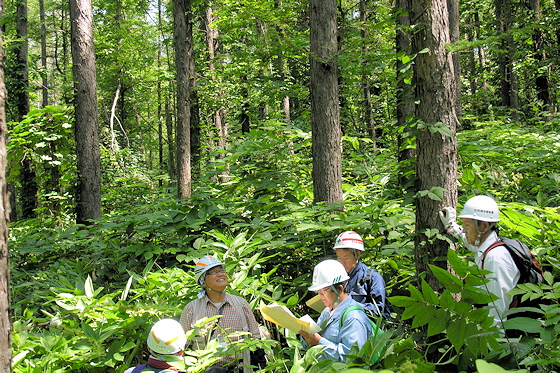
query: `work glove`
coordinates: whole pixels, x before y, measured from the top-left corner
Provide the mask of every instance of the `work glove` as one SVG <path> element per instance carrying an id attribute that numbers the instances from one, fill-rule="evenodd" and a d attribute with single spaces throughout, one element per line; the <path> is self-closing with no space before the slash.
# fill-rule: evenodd
<path id="1" fill-rule="evenodd" d="M 440 219 L 446 230 L 450 234 L 456 235 L 462 233 L 462 229 L 456 222 L 456 212 L 455 208 L 451 207 L 444 207 L 439 213 Z"/>

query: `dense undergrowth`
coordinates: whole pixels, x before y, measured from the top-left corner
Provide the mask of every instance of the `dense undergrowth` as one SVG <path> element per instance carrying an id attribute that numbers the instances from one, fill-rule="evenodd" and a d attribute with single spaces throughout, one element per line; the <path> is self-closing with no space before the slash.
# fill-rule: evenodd
<path id="1" fill-rule="evenodd" d="M 333 240 L 341 230 L 357 230 L 366 240 L 365 262 L 379 270 L 386 280 L 395 322 L 385 325 L 385 332 L 360 350 L 352 350 L 353 363 L 314 362 L 315 350 L 303 351 L 295 336 L 267 324 L 275 341 L 258 342 L 266 348 L 270 364 L 264 371 L 283 372 L 314 372 L 339 371 L 347 368 L 386 369 L 403 372 L 458 371 L 495 372 L 502 368 L 550 372 L 560 368 L 560 328 L 558 243 L 560 239 L 559 185 L 560 173 L 558 165 L 560 136 L 555 132 L 507 127 L 497 123 L 474 124 L 474 129 L 459 134 L 460 178 L 460 205 L 475 193 L 493 194 L 503 211 L 501 231 L 504 236 L 520 236 L 531 246 L 548 273 L 546 284 L 521 288 L 529 298 L 547 297 L 551 301 L 539 311 L 543 318 L 530 320 L 513 319 L 509 326 L 533 334 L 517 341 L 500 339 L 485 310 L 473 307 L 489 297 L 476 287 L 484 281 L 462 248 L 448 256 L 458 277 L 435 271 L 447 290 L 439 295 L 415 276 L 413 260 L 414 213 L 411 194 L 399 186 L 395 155 L 385 148 L 372 149 L 366 139 L 344 138 L 344 210 L 311 203 L 310 134 L 283 127 L 281 134 L 273 123 L 268 129 L 253 132 L 231 145 L 232 153 L 228 158 L 230 181 L 224 185 L 212 182 L 216 179 L 209 170 L 196 181 L 192 199 L 177 202 L 173 190 L 160 189 L 156 179 L 138 166 L 121 167 L 125 156 L 105 155 L 104 217 L 91 226 L 77 226 L 68 219 L 43 215 L 39 218 L 10 224 L 10 237 L 14 372 L 120 371 L 145 359 L 145 335 L 151 324 L 161 317 L 178 317 L 184 305 L 196 296 L 197 289 L 192 272 L 194 259 L 211 252 L 227 263 L 232 292 L 245 297 L 255 309 L 261 301 L 287 304 L 296 314 L 318 316 L 305 306 L 313 267 L 321 258 L 332 257 Z M 215 353 L 197 352 L 199 364 L 191 368 L 193 372 L 210 362 Z M 379 351 L 383 357 L 371 368 L 366 362 Z M 218 173 L 222 169 L 217 163 L 211 172 Z M 462 294 L 462 301 L 456 301 L 453 294 Z"/>

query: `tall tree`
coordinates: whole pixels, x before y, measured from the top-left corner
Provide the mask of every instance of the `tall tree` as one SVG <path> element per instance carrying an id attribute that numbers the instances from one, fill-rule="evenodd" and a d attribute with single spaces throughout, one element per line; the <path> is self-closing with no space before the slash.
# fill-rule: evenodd
<path id="1" fill-rule="evenodd" d="M 338 73 L 337 15 L 336 0 L 310 0 L 310 80 L 311 112 L 313 180 L 314 198 L 315 202 L 337 202 L 342 200 L 341 132 L 340 123 Z"/>
<path id="2" fill-rule="evenodd" d="M 213 8 L 210 4 L 205 11 L 206 38 L 208 53 L 208 68 L 211 80 L 217 85 L 216 68 L 216 61 L 220 52 L 219 37 L 219 31 L 215 23 L 216 19 Z M 217 134 L 218 146 L 219 151 L 218 156 L 218 160 L 225 158 L 227 146 L 228 130 L 227 124 L 225 120 L 225 111 L 222 105 L 222 94 L 218 88 L 215 92 L 215 107 L 212 114 L 212 119 Z M 220 181 L 224 183 L 229 181 L 228 171 L 226 167 L 220 174 Z"/>
<path id="3" fill-rule="evenodd" d="M 542 72 L 542 65 L 546 63 L 547 57 L 544 46 L 544 39 L 542 31 L 540 27 L 541 19 L 541 5 L 540 0 L 529 0 L 530 7 L 532 12 L 533 21 L 536 26 L 533 31 L 533 50 L 536 58 L 539 63 L 537 67 L 539 69 L 535 77 L 535 81 L 537 92 L 537 99 L 542 103 L 544 111 L 550 111 L 550 107 L 551 101 L 550 102 L 549 82 L 547 74 Z"/>
<path id="4" fill-rule="evenodd" d="M 4 78 L 5 56 L 2 38 L 2 30 L 0 27 L 0 373 L 10 373 L 12 364 L 11 333 L 10 310 L 10 295 L 9 286 L 10 270 L 8 252 L 8 231 L 9 211 L 10 209 L 7 194 L 7 187 L 5 175 L 7 154 L 5 141 L 7 134 L 7 129 L 4 110 L 6 99 L 6 92 L 4 84 Z M 4 0 L 0 0 L 0 19 L 4 14 Z"/>
<path id="5" fill-rule="evenodd" d="M 456 113 L 456 79 L 452 55 L 445 47 L 450 41 L 449 18 L 446 0 L 416 0 L 411 2 L 412 7 L 411 16 L 416 30 L 412 39 L 413 52 L 427 51 L 418 55 L 415 60 L 414 80 L 415 94 L 418 101 L 415 114 L 418 119 L 416 178 L 419 195 L 415 201 L 416 215 L 415 258 L 418 274 L 426 272 L 426 281 L 435 289 L 439 289 L 441 285 L 428 270 L 429 263 L 448 269 L 448 264 L 445 259 L 449 245 L 446 241 L 435 239 L 427 231 L 441 225 L 438 214 L 444 206 L 455 206 L 457 201 L 457 173 L 456 130 L 458 121 Z"/>
<path id="6" fill-rule="evenodd" d="M 415 108 L 413 90 L 411 82 L 413 73 L 412 64 L 411 38 L 410 21 L 409 12 L 411 8 L 410 0 L 397 0 L 395 11 L 396 27 L 396 51 L 397 55 L 396 70 L 397 83 L 396 98 L 396 108 L 398 154 L 399 166 L 401 170 L 399 173 L 399 182 L 402 187 L 410 186 L 411 175 L 413 174 L 414 166 L 411 161 L 415 154 L 415 148 L 413 145 L 412 124 Z"/>
<path id="7" fill-rule="evenodd" d="M 87 224 L 92 219 L 98 219 L 101 215 L 101 190 L 100 167 L 99 134 L 97 98 L 96 90 L 97 86 L 92 23 L 92 9 L 90 0 L 70 0 L 71 42 L 75 96 L 75 136 L 77 160 L 78 181 L 76 217 L 77 223 Z"/>
<path id="8" fill-rule="evenodd" d="M 177 178 L 178 194 L 179 198 L 187 198 L 191 196 L 192 188 L 191 183 L 190 136 L 191 102 L 189 73 L 191 64 L 190 59 L 194 58 L 193 51 L 191 0 L 173 0 L 174 35 L 175 60 L 177 80 L 177 128 L 176 132 L 177 146 Z"/>
<path id="9" fill-rule="evenodd" d="M 27 0 L 19 0 L 16 4 L 16 34 L 17 40 L 14 44 L 14 71 L 12 72 L 14 84 L 10 90 L 10 95 L 16 106 L 16 114 L 14 120 L 19 121 L 23 120 L 24 116 L 28 114 L 30 109 L 29 94 L 29 74 L 28 51 L 28 23 Z M 32 160 L 28 157 L 24 157 L 21 161 L 20 176 L 21 192 L 19 193 L 22 210 L 22 218 L 26 219 L 36 217 L 35 211 L 38 206 L 38 186 Z"/>
<path id="10" fill-rule="evenodd" d="M 495 6 L 495 15 L 497 27 L 497 31 L 501 39 L 501 44 L 498 53 L 498 61 L 500 77 L 501 105 L 511 109 L 511 117 L 515 122 L 519 119 L 518 81 L 516 72 L 514 68 L 515 44 L 513 36 L 511 32 L 513 23 L 512 14 L 513 10 L 511 0 L 494 0 Z"/>

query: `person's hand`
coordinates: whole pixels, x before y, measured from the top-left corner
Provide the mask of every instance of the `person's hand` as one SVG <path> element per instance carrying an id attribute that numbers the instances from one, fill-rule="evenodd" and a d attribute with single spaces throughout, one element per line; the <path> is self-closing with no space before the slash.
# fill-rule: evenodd
<path id="1" fill-rule="evenodd" d="M 312 334 L 302 330 L 301 330 L 297 333 L 300 334 L 305 339 L 308 344 L 313 346 L 318 345 L 321 338 L 321 337 L 318 333 Z"/>

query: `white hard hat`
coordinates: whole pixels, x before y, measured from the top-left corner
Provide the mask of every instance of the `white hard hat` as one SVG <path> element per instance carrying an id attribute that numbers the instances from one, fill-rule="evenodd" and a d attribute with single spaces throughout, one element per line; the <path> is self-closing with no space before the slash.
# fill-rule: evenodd
<path id="1" fill-rule="evenodd" d="M 499 210 L 497 205 L 495 201 L 490 197 L 483 195 L 479 195 L 469 199 L 465 204 L 458 218 L 468 218 L 481 221 L 490 222 L 500 222 L 499 214 Z"/>
<path id="2" fill-rule="evenodd" d="M 147 339 L 148 347 L 155 353 L 166 355 L 175 354 L 183 350 L 187 341 L 184 331 L 181 325 L 178 321 L 171 319 L 162 319 L 153 325 Z"/>
<path id="3" fill-rule="evenodd" d="M 222 262 L 215 258 L 209 255 L 206 255 L 197 261 L 195 268 L 195 278 L 197 282 L 201 285 L 204 283 L 204 279 L 203 275 L 209 270 L 215 267 L 220 266 L 224 266 Z"/>
<path id="4" fill-rule="evenodd" d="M 308 288 L 311 291 L 316 291 L 332 285 L 340 283 L 349 279 L 349 277 L 344 267 L 341 263 L 336 260 L 330 259 L 321 262 L 315 266 L 313 274 L 312 286 Z"/>
<path id="5" fill-rule="evenodd" d="M 340 234 L 335 241 L 334 250 L 346 248 L 344 249 L 354 249 L 364 251 L 364 243 L 360 235 L 353 231 L 345 231 Z"/>

